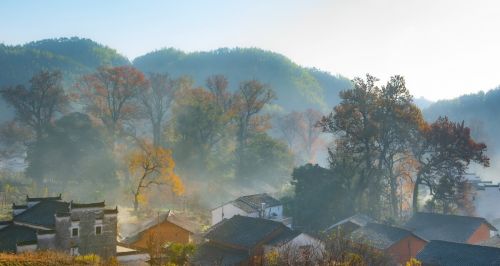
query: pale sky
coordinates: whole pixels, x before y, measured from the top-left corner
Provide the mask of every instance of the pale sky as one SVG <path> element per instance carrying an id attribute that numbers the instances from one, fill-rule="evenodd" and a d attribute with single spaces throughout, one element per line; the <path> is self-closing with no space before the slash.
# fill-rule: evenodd
<path id="1" fill-rule="evenodd" d="M 300 65 L 315 67 L 351 78 L 369 73 L 385 81 L 390 75 L 399 74 L 405 76 L 411 92 L 418 97 L 423 96 L 433 100 L 455 97 L 462 94 L 491 89 L 500 84 L 500 77 L 497 66 L 500 61 L 500 1 L 490 0 L 262 0 L 199 0 L 160 1 L 144 0 L 44 0 L 1 0 L 0 5 L 0 42 L 10 45 L 48 38 L 78 36 L 92 39 L 115 49 L 131 59 L 153 50 L 171 46 L 186 51 L 203 51 L 226 47 L 256 47 L 281 53 Z"/>

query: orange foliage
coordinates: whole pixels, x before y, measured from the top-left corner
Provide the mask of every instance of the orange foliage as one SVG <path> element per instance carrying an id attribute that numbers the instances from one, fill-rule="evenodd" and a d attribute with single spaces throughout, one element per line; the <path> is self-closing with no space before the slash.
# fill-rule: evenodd
<path id="1" fill-rule="evenodd" d="M 171 150 L 160 147 L 156 147 L 148 143 L 143 143 L 141 148 L 131 153 L 128 162 L 129 171 L 135 182 L 133 190 L 134 200 L 134 206 L 136 210 L 138 204 L 147 200 L 147 197 L 144 190 L 148 188 L 152 185 L 169 185 L 173 192 L 177 195 L 182 195 L 185 191 L 184 185 L 180 177 L 174 172 L 175 164 L 173 159 Z"/>

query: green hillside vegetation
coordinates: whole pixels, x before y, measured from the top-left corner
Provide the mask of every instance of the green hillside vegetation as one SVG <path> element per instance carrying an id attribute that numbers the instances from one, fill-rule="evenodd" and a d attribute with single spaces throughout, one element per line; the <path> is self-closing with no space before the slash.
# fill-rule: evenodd
<path id="1" fill-rule="evenodd" d="M 91 40 L 73 37 L 71 38 L 64 38 L 43 40 L 29 43 L 24 45 L 10 46 L 0 44 L 0 77 L 0 86 L 5 86 L 19 84 L 26 84 L 33 75 L 41 70 L 62 70 L 66 83 L 69 84 L 81 75 L 89 73 L 93 71 L 98 67 L 104 65 L 120 65 L 129 64 L 129 60 L 112 49 L 99 44 Z"/>
<path id="2" fill-rule="evenodd" d="M 500 87 L 486 92 L 482 92 L 461 96 L 455 99 L 438 101 L 424 110 L 424 115 L 429 122 L 440 116 L 448 116 L 451 120 L 458 121 L 465 121 L 465 124 L 472 128 L 472 132 L 475 138 L 488 144 L 489 154 L 494 155 L 499 151 L 500 142 L 497 137 L 500 127 L 500 100 Z"/>
<path id="3" fill-rule="evenodd" d="M 333 106 L 338 103 L 338 95 L 339 91 L 350 88 L 352 83 L 346 78 L 316 69 L 301 67 L 286 57 L 280 54 L 255 48 L 223 48 L 212 51 L 187 53 L 171 48 L 151 52 L 137 58 L 133 61 L 134 66 L 146 73 L 169 73 L 172 77 L 187 76 L 192 78 L 197 86 L 204 86 L 206 78 L 215 74 L 221 74 L 228 77 L 230 88 L 234 91 L 243 80 L 256 79 L 269 85 L 276 93 L 278 98 L 274 103 L 275 109 L 288 111 L 312 108 L 326 112 Z M 128 59 L 113 49 L 97 43 L 89 39 L 73 37 L 69 38 L 47 39 L 16 46 L 0 45 L 0 87 L 21 84 L 27 84 L 30 78 L 41 70 L 61 70 L 64 78 L 65 87 L 70 90 L 74 82 L 84 74 L 90 73 L 100 66 L 107 65 L 117 66 L 131 64 Z M 0 110 L 3 116 L 8 110 L 2 106 Z"/>
<path id="4" fill-rule="evenodd" d="M 256 79 L 271 86 L 276 93 L 278 98 L 275 103 L 287 110 L 300 110 L 308 108 L 313 108 L 325 111 L 338 102 L 338 91 L 351 87 L 349 79 L 339 76 L 334 76 L 326 72 L 302 67 L 294 63 L 283 55 L 255 48 L 237 48 L 231 49 L 223 48 L 207 52 L 200 52 L 186 53 L 172 48 L 168 48 L 149 53 L 137 58 L 133 62 L 134 66 L 146 73 L 151 72 L 167 72 L 174 76 L 186 75 L 192 77 L 196 85 L 204 86 L 207 77 L 214 74 L 222 74 L 228 78 L 231 90 L 235 90 L 240 82 L 250 79 Z"/>

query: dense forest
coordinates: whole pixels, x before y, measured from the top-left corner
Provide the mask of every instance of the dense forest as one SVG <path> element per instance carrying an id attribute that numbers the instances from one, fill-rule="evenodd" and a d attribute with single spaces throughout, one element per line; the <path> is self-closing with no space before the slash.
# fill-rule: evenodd
<path id="1" fill-rule="evenodd" d="M 310 231 L 318 230 L 343 217 L 359 212 L 389 221 L 401 221 L 417 208 L 447 213 L 470 212 L 469 190 L 463 179 L 471 164 L 489 166 L 486 142 L 493 129 L 479 123 L 481 117 L 492 117 L 493 113 L 473 113 L 469 116 L 459 116 L 462 109 L 492 105 L 498 91 L 432 104 L 423 99 L 414 100 L 402 76 L 394 76 L 384 84 L 372 76 L 350 80 L 314 69 L 303 68 L 281 55 L 257 49 L 221 49 L 210 52 L 185 53 L 174 49 L 163 49 L 135 59 L 133 63 L 113 50 L 85 39 L 72 38 L 40 41 L 17 47 L 2 46 L 5 58 L 15 63 L 4 65 L 12 75 L 3 76 L 1 95 L 10 111 L 0 128 L 1 162 L 4 166 L 0 179 L 4 202 L 13 201 L 27 194 L 48 194 L 63 193 L 69 198 L 83 201 L 105 199 L 111 203 L 119 202 L 137 211 L 154 208 L 185 208 L 206 210 L 236 196 L 264 191 L 273 192 L 285 199 L 288 214 L 294 217 L 296 225 Z M 422 112 L 418 105 L 430 106 Z M 321 214 L 313 206 L 322 206 Z"/>
<path id="2" fill-rule="evenodd" d="M 112 66 L 127 65 L 132 65 L 145 73 L 169 73 L 172 77 L 187 76 L 192 78 L 195 86 L 203 86 L 207 76 L 217 74 L 224 75 L 228 80 L 232 91 L 236 90 L 239 83 L 247 79 L 254 78 L 272 87 L 277 95 L 277 100 L 268 108 L 280 111 L 303 110 L 314 107 L 325 111 L 338 102 L 338 91 L 350 87 L 350 81 L 342 76 L 335 75 L 316 69 L 302 68 L 283 55 L 255 48 L 239 48 L 231 49 L 225 48 L 207 52 L 186 53 L 170 48 L 152 52 L 134 59 L 132 63 L 125 57 L 108 47 L 99 44 L 91 40 L 73 37 L 71 38 L 49 39 L 18 46 L 12 46 L 0 45 L 0 86 L 16 84 L 24 84 L 36 73 L 41 70 L 60 70 L 64 75 L 64 79 L 67 89 L 72 89 L 72 85 L 80 75 L 90 73 L 99 66 L 108 65 Z"/>

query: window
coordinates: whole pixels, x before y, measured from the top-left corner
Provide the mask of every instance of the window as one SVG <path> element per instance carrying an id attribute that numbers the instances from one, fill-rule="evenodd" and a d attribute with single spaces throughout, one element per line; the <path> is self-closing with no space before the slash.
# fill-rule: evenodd
<path id="1" fill-rule="evenodd" d="M 73 228 L 71 230 L 71 236 L 74 237 L 78 237 L 79 233 L 79 228 L 77 227 Z"/>
<path id="2" fill-rule="evenodd" d="M 70 250 L 70 255 L 75 256 L 79 255 L 78 247 L 72 247 Z"/>
<path id="3" fill-rule="evenodd" d="M 97 235 L 101 235 L 102 233 L 102 226 L 96 226 L 95 229 L 95 234 Z"/>

